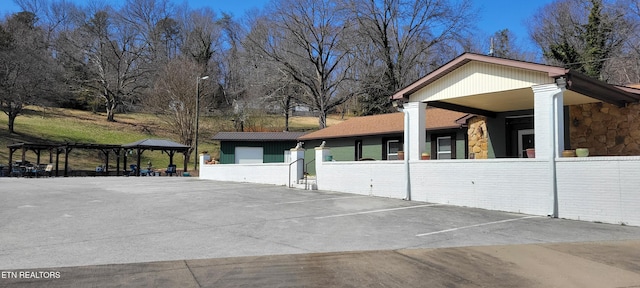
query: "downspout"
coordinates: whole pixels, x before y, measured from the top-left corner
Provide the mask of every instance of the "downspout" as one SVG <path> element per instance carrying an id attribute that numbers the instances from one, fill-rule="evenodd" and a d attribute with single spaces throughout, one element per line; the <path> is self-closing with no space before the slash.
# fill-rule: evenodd
<path id="1" fill-rule="evenodd" d="M 553 211 L 552 218 L 559 218 L 559 213 L 557 179 L 557 165 L 556 159 L 557 155 L 556 138 L 558 118 L 556 99 L 557 99 L 559 93 L 555 93 L 552 97 L 552 103 L 551 107 L 553 116 L 551 120 L 551 133 L 552 131 L 551 139 L 552 151 L 551 168 L 551 179 L 553 186 Z M 563 77 L 556 79 L 556 83 L 559 87 L 561 85 L 563 86 L 565 85 L 565 81 Z M 562 88 L 558 87 L 560 88 L 562 93 Z"/>
<path id="2" fill-rule="evenodd" d="M 410 133 L 409 128 L 410 124 L 409 113 L 405 108 L 401 109 L 404 114 L 404 141 L 403 145 L 404 155 L 404 162 L 405 184 L 405 189 L 406 195 L 404 200 L 411 201 L 411 190 L 410 171 L 409 158 L 410 152 L 409 154 Z"/>

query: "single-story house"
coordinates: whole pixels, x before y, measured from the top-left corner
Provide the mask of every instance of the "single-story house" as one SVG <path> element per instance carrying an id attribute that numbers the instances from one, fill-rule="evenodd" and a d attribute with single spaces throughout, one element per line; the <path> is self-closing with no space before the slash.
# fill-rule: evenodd
<path id="1" fill-rule="evenodd" d="M 316 157 L 312 148 L 320 146 L 324 140 L 326 146 L 331 148 L 332 159 L 336 161 L 383 160 L 398 160 L 398 151 L 403 151 L 404 112 L 350 118 L 343 122 L 305 135 L 298 138 L 307 150 L 305 154 L 305 160 L 308 164 Z M 430 153 L 431 159 L 448 159 L 465 158 L 467 154 L 467 130 L 466 121 L 470 114 L 435 108 L 428 108 L 426 112 L 426 140 L 424 152 Z M 308 172 L 314 174 L 314 168 L 310 164 Z"/>
<path id="2" fill-rule="evenodd" d="M 543 216 L 634 225 L 640 225 L 640 213 L 636 206 L 640 201 L 638 170 L 640 166 L 640 88 L 611 85 L 566 68 L 469 53 L 465 53 L 395 93 L 391 98 L 403 113 L 404 123 L 405 161 L 329 161 L 332 155 L 337 160 L 344 154 L 354 160 L 362 153 L 362 158 L 374 156 L 379 153 L 366 154 L 367 149 L 352 142 L 353 152 L 340 152 L 339 143 L 319 138 L 306 140 L 305 147 L 315 153 L 315 188 L 323 190 L 481 208 Z M 420 154 L 437 144 L 427 145 L 429 138 L 425 132 L 430 124 L 428 106 L 457 112 L 467 116 L 456 119 L 467 124 L 466 159 L 420 161 Z M 218 165 L 203 165 L 201 176 L 205 179 L 291 185 L 299 179 L 302 168 L 298 162 L 290 166 L 286 164 L 238 165 L 224 169 Z M 562 157 L 564 149 L 589 148 L 589 157 Z M 535 148 L 535 156 L 523 160 L 525 147 Z M 316 146 L 308 141 L 326 141 L 325 145 Z M 248 179 L 255 174 L 266 175 L 260 179 Z M 304 152 L 294 149 L 298 158 Z"/>
<path id="3" fill-rule="evenodd" d="M 288 156 L 291 148 L 297 145 L 297 139 L 308 132 L 219 132 L 211 139 L 220 141 L 220 164 L 240 164 L 263 163 L 276 163 L 289 162 Z"/>

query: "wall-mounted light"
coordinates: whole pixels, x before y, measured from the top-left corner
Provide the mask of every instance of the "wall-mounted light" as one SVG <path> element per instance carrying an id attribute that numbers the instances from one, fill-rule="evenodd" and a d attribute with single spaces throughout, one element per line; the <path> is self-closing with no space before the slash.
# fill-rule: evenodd
<path id="1" fill-rule="evenodd" d="M 401 99 L 396 99 L 392 101 L 392 104 L 394 108 L 399 109 L 403 109 L 404 101 Z"/>
<path id="2" fill-rule="evenodd" d="M 580 121 L 576 118 L 574 118 L 572 124 L 573 122 L 574 127 L 578 127 L 580 125 Z"/>

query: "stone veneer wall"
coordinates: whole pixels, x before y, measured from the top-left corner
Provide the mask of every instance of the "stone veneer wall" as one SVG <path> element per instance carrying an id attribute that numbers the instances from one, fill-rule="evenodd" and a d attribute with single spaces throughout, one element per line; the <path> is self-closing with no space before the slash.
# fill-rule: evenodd
<path id="1" fill-rule="evenodd" d="M 619 107 L 606 103 L 592 103 L 586 104 L 570 106 L 570 117 L 569 121 L 570 131 L 570 143 L 572 149 L 581 148 L 589 148 L 590 155 L 599 156 L 621 156 L 640 155 L 640 104 L 630 104 L 626 107 Z"/>
<path id="2" fill-rule="evenodd" d="M 481 116 L 477 116 L 472 118 L 468 122 L 468 144 L 469 158 L 480 159 L 488 159 L 488 137 L 486 121 L 486 117 Z"/>

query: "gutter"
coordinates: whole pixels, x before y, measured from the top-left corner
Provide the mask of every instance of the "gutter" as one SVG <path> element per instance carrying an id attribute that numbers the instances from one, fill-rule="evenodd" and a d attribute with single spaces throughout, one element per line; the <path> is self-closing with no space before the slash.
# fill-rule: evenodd
<path id="1" fill-rule="evenodd" d="M 405 185 L 405 192 L 406 196 L 405 196 L 404 200 L 411 201 L 411 190 L 410 171 L 409 158 L 410 152 L 409 154 L 410 133 L 409 129 L 410 123 L 409 112 L 405 109 L 401 109 L 404 114 L 404 140 L 403 147 L 405 156 L 404 157 L 404 163 Z"/>
<path id="2" fill-rule="evenodd" d="M 557 154 L 556 139 L 557 127 L 558 119 L 556 111 L 558 108 L 556 102 L 558 95 L 557 93 L 552 96 L 552 103 L 551 107 L 553 116 L 550 122 L 552 135 L 551 136 L 552 154 L 552 158 L 550 162 L 551 167 L 551 179 L 553 186 L 553 211 L 552 218 L 559 218 L 559 212 L 557 178 L 557 164 L 556 160 Z M 566 86 L 565 78 L 562 77 L 555 80 L 560 89 L 564 90 L 565 84 Z M 562 88 L 559 87 L 562 86 Z"/>

